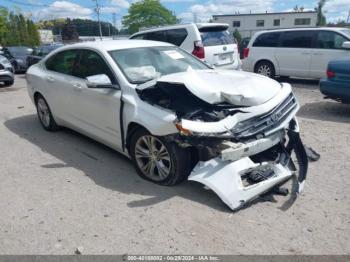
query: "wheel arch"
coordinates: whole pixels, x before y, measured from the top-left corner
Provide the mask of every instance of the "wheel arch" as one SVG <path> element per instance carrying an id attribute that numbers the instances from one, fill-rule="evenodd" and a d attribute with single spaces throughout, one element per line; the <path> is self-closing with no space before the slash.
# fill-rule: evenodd
<path id="1" fill-rule="evenodd" d="M 147 128 L 140 124 L 135 122 L 130 122 L 127 127 L 127 129 L 125 141 L 125 146 L 129 153 L 130 151 L 129 147 L 130 145 L 130 141 L 132 136 L 137 130 L 142 129 L 146 130 L 146 131 L 151 133 Z"/>
<path id="2" fill-rule="evenodd" d="M 33 95 L 34 101 L 36 105 L 37 100 L 40 96 L 44 98 L 46 100 L 44 96 L 42 95 L 43 94 L 38 91 L 35 91 Z"/>

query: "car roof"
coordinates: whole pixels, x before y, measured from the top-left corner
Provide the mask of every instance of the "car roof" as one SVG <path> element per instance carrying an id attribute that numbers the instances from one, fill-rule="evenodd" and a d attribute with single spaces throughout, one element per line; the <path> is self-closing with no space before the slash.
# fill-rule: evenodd
<path id="1" fill-rule="evenodd" d="M 225 27 L 229 28 L 229 25 L 225 23 L 185 23 L 183 24 L 179 24 L 164 26 L 149 28 L 147 28 L 131 35 L 130 37 L 148 32 L 152 32 L 162 30 L 176 29 L 180 28 L 184 28 L 192 26 L 198 28 L 198 29 L 206 27 L 220 27 L 218 26 Z"/>
<path id="2" fill-rule="evenodd" d="M 273 32 L 278 32 L 295 31 L 316 31 L 323 30 L 336 31 L 340 31 L 345 29 L 347 28 L 333 27 L 297 27 L 299 28 L 295 28 L 279 29 L 265 30 L 257 32 L 256 35 L 259 35 L 264 33 Z"/>
<path id="3" fill-rule="evenodd" d="M 142 47 L 146 47 L 167 46 L 174 46 L 171 44 L 162 42 L 145 40 L 108 40 L 106 41 L 95 41 L 79 43 L 68 45 L 64 47 L 63 46 L 60 50 L 66 49 L 79 48 L 93 48 L 101 50 L 109 51 L 114 50 L 126 49 Z"/>

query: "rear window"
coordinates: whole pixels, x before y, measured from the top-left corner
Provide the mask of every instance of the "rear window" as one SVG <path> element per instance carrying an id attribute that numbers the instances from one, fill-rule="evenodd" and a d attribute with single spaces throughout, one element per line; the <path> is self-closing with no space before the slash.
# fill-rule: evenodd
<path id="1" fill-rule="evenodd" d="M 202 41 L 204 46 L 214 46 L 231 44 L 235 44 L 235 40 L 234 39 L 227 30 L 226 28 L 218 27 L 220 28 L 214 27 L 210 27 L 206 28 L 203 28 L 199 29 L 201 36 Z"/>
<path id="2" fill-rule="evenodd" d="M 281 33 L 279 32 L 275 32 L 277 33 L 266 33 L 259 36 L 257 38 L 254 42 L 253 46 L 256 47 L 277 47 L 279 42 L 279 40 Z"/>
<path id="3" fill-rule="evenodd" d="M 313 43 L 314 33 L 313 31 L 287 31 L 289 32 L 284 32 L 281 37 L 281 45 L 282 47 L 291 48 L 311 48 Z"/>

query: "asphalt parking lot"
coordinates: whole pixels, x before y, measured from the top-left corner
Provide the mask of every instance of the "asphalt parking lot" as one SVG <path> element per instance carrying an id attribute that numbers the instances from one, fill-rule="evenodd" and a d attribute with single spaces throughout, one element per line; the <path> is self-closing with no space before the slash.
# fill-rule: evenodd
<path id="1" fill-rule="evenodd" d="M 323 99 L 316 81 L 289 79 L 301 104 L 299 119 L 304 142 L 321 154 L 321 160 L 310 164 L 307 182 L 303 195 L 293 203 L 289 197 L 273 196 L 256 201 L 247 208 L 234 213 L 228 209 L 214 193 L 193 182 L 187 182 L 177 187 L 161 187 L 145 181 L 138 177 L 130 161 L 116 152 L 81 135 L 67 129 L 54 133 L 48 133 L 42 129 L 37 119 L 34 107 L 27 94 L 24 75 L 17 75 L 15 85 L 8 88 L 0 88 L 0 254 L 73 254 L 76 247 L 82 247 L 83 254 L 284 254 L 350 254 L 350 176 L 350 106 Z"/>

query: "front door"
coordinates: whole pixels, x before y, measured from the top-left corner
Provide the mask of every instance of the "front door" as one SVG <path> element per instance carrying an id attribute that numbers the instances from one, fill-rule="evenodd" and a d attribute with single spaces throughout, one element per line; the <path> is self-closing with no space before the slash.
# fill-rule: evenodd
<path id="1" fill-rule="evenodd" d="M 98 140 L 114 147 L 117 149 L 121 149 L 122 142 L 120 131 L 120 117 L 119 117 L 121 97 L 121 92 L 122 91 L 110 88 L 88 88 L 86 77 L 95 75 L 104 74 L 108 76 L 112 83 L 116 84 L 117 81 L 111 69 L 103 58 L 103 56 L 92 50 L 82 50 L 79 61 L 75 66 L 73 71 L 74 79 L 71 84 L 74 91 L 70 100 L 71 101 L 72 115 L 81 130 Z"/>

